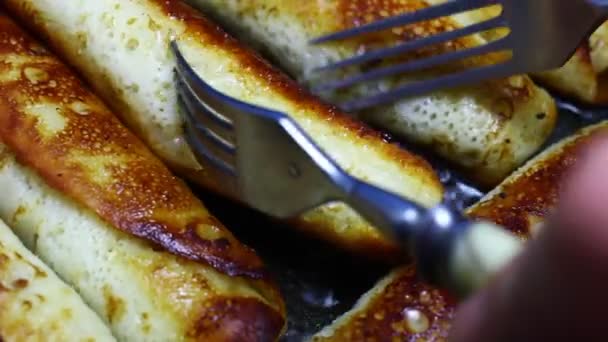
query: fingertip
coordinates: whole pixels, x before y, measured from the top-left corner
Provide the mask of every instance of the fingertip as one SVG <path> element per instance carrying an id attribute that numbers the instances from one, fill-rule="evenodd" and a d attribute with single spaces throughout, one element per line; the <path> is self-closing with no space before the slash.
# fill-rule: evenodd
<path id="1" fill-rule="evenodd" d="M 553 220 L 553 234 L 561 248 L 579 253 L 583 252 L 588 253 L 590 258 L 596 258 L 601 256 L 596 253 L 602 253 L 608 258 L 608 251 L 605 247 L 608 243 L 608 208 L 605 203 L 608 199 L 608 133 L 602 133 L 595 136 L 579 150 L 575 165 L 565 179 L 560 194 L 557 215 Z"/>
<path id="2" fill-rule="evenodd" d="M 603 290 L 607 280 L 606 264 L 596 261 L 608 259 L 608 208 L 605 204 L 608 200 L 608 133 L 599 133 L 580 149 L 573 161 L 577 162 L 563 181 L 556 216 L 552 218 L 539 238 L 529 242 L 524 252 L 484 289 L 461 305 L 456 315 L 450 337 L 451 342 L 499 341 L 520 340 L 525 337 L 554 337 L 562 335 L 582 336 L 586 331 L 586 321 L 572 323 L 566 327 L 559 324 L 569 311 L 593 313 L 593 299 L 599 302 L 608 302 L 608 297 Z"/>
<path id="3" fill-rule="evenodd" d="M 449 342 L 466 342 L 477 341 L 478 339 L 475 334 L 479 334 L 484 329 L 480 329 L 480 318 L 482 315 L 481 311 L 483 300 L 482 301 L 483 294 L 482 293 L 474 295 L 474 297 L 468 300 L 459 307 L 456 313 L 455 317 L 449 336 Z"/>

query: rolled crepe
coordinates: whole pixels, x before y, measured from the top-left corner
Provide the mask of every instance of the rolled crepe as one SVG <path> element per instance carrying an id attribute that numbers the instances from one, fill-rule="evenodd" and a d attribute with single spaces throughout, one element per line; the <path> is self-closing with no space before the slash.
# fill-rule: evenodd
<path id="1" fill-rule="evenodd" d="M 78 292 L 90 307 L 107 323 L 119 341 L 267 341 L 277 339 L 284 327 L 284 305 L 274 284 L 268 277 L 262 263 L 253 251 L 242 245 L 209 213 L 184 184 L 171 173 L 86 87 L 70 70 L 19 28 L 5 14 L 0 13 L 0 186 L 3 194 L 0 203 L 0 218 L 10 225 L 28 248 L 37 255 Z"/>
<path id="2" fill-rule="evenodd" d="M 608 21 L 598 28 L 579 48 L 570 60 L 561 68 L 554 70 L 539 73 L 534 76 L 544 85 L 566 96 L 585 103 L 603 105 L 608 104 L 608 78 L 606 73 L 608 70 Z"/>
<path id="3" fill-rule="evenodd" d="M 106 342 L 116 341 L 108 328 L 98 316 L 86 305 L 75 291 L 67 285 L 47 266 L 24 246 L 5 223 L 0 220 L 0 340 L 9 342 L 16 341 L 94 341 Z"/>
<path id="4" fill-rule="evenodd" d="M 588 39 L 584 41 L 569 60 L 560 68 L 553 70 L 543 71 L 532 74 L 533 78 L 543 85 L 560 94 L 588 104 L 608 104 L 608 79 L 605 74 L 608 68 L 608 21 L 597 29 Z M 477 21 L 500 14 L 500 6 L 496 5 L 477 10 L 471 13 L 472 17 Z M 505 33 L 505 29 L 497 29 L 484 32 L 484 37 L 488 40 L 494 40 Z"/>
<path id="5" fill-rule="evenodd" d="M 61 54 L 88 79 L 97 91 L 148 144 L 157 154 L 190 179 L 218 192 L 223 193 L 222 179 L 196 162 L 184 140 L 181 115 L 178 111 L 173 70 L 175 63 L 168 44 L 174 38 L 198 74 L 217 89 L 239 99 L 285 112 L 297 121 L 321 147 L 345 169 L 357 177 L 407 197 L 423 205 L 430 206 L 441 202 L 443 190 L 435 173 L 426 161 L 386 141 L 385 137 L 306 93 L 295 83 L 195 11 L 178 0 L 101 0 L 93 1 L 9 0 L 3 3 L 25 23 L 46 37 Z M 377 258 L 395 259 L 402 257 L 399 248 L 348 207 L 340 203 L 332 203 L 303 214 L 295 220 L 296 227 L 332 242 L 345 249 Z"/>
<path id="6" fill-rule="evenodd" d="M 515 76 L 468 87 L 439 91 L 424 96 L 410 97 L 389 105 L 362 111 L 359 117 L 373 124 L 429 148 L 464 169 L 482 185 L 494 186 L 537 151 L 552 131 L 557 114 L 553 99 L 526 76 Z M 480 12 L 473 16 L 470 12 L 457 16 L 409 25 L 363 37 L 315 46 L 307 43 L 312 39 L 331 32 L 360 25 L 389 16 L 408 12 L 444 1 L 398 0 L 379 1 L 357 0 L 300 1 L 264 0 L 187 0 L 194 6 L 204 10 L 245 41 L 257 46 L 303 83 L 312 86 L 378 67 L 403 61 L 452 51 L 457 48 L 472 47 L 487 42 L 478 34 L 383 61 L 358 65 L 334 73 L 318 74 L 313 69 L 377 48 L 385 47 L 448 30 L 465 26 L 479 20 Z M 389 90 L 402 84 L 466 68 L 490 64 L 501 60 L 502 55 L 492 54 L 422 72 L 403 74 L 341 91 L 322 94 L 327 101 L 336 102 L 370 95 L 380 90 Z"/>
<path id="7" fill-rule="evenodd" d="M 316 342 L 343 341 L 363 341 L 370 337 L 379 340 L 410 340 L 435 341 L 447 339 L 455 308 L 455 301 L 444 293 L 419 280 L 412 266 L 405 266 L 394 270 L 365 294 L 353 308 L 314 336 L 312 340 Z M 561 182 L 564 176 L 577 162 L 576 151 L 587 142 L 592 135 L 600 131 L 608 131 L 608 121 L 586 128 L 554 145 L 527 163 L 479 202 L 467 210 L 467 215 L 472 218 L 481 218 L 493 221 L 517 233 L 524 239 L 537 234 L 543 223 L 555 206 Z"/>

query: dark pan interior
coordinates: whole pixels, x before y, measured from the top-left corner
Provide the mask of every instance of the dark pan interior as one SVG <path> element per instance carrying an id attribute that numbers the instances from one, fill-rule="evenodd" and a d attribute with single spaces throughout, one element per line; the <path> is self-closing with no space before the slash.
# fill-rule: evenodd
<path id="1" fill-rule="evenodd" d="M 201 191 L 200 195 L 211 210 L 244 242 L 256 249 L 266 262 L 275 275 L 287 302 L 289 326 L 283 341 L 301 341 L 306 337 L 317 332 L 340 315 L 351 308 L 362 294 L 371 288 L 390 268 L 386 265 L 374 264 L 368 261 L 344 254 L 329 246 L 298 233 L 286 226 L 272 221 L 260 214 L 236 205 L 214 195 Z M 594 108 L 582 108 L 569 102 L 560 100 L 560 119 L 553 135 L 547 145 L 571 134 L 581 127 L 600 121 L 608 115 L 608 109 Z M 440 162 L 422 151 L 434 165 L 439 172 L 448 189 L 447 200 L 459 207 L 470 205 L 484 194 L 473 187 Z"/>

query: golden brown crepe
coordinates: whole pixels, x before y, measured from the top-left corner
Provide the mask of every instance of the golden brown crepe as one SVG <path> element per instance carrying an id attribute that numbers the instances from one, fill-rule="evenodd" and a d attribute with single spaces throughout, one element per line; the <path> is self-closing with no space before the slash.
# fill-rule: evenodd
<path id="1" fill-rule="evenodd" d="M 564 95 L 589 104 L 608 104 L 608 79 L 606 73 L 608 70 L 608 22 L 606 22 L 595 31 L 586 42 L 584 42 L 569 61 L 560 69 L 539 73 L 533 76 L 544 85 Z"/>
<path id="2" fill-rule="evenodd" d="M 380 341 L 446 341 L 454 312 L 455 301 L 445 294 L 417 279 L 414 268 L 410 266 L 396 269 L 365 294 L 355 307 L 313 337 L 312 341 L 366 341 L 368 337 Z M 534 235 L 544 220 L 556 204 L 560 182 L 564 175 L 577 161 L 576 152 L 595 133 L 608 130 L 608 121 L 587 128 L 551 147 L 529 162 L 506 180 L 477 204 L 467 210 L 468 217 L 489 219 L 515 232 L 524 238 Z"/>
<path id="3" fill-rule="evenodd" d="M 571 58 L 559 69 L 531 74 L 533 78 L 543 85 L 565 96 L 590 104 L 608 104 L 608 80 L 605 74 L 608 67 L 608 22 L 606 22 L 593 33 L 588 40 L 584 41 Z M 490 6 L 471 13 L 476 22 L 499 14 L 501 6 Z M 488 40 L 496 39 L 505 33 L 505 29 L 497 29 L 484 32 L 484 37 Z"/>
<path id="4" fill-rule="evenodd" d="M 552 98 L 525 76 L 516 76 L 454 90 L 438 91 L 428 95 L 405 99 L 391 105 L 363 111 L 360 118 L 420 144 L 425 145 L 462 168 L 483 185 L 494 186 L 537 151 L 552 131 L 557 114 Z M 312 71 L 316 68 L 376 48 L 388 46 L 467 25 L 477 20 L 482 13 L 474 15 L 470 13 L 397 28 L 354 39 L 316 46 L 308 44 L 310 39 L 346 28 L 354 27 L 389 16 L 408 12 L 444 1 L 400 0 L 373 1 L 365 0 L 288 1 L 278 0 L 188 0 L 191 4 L 204 10 L 233 31 L 246 42 L 256 45 L 302 82 L 314 86 L 334 78 L 395 62 L 395 59 L 365 64 L 341 72 L 320 77 Z M 368 96 L 380 89 L 390 89 L 407 82 L 469 67 L 494 63 L 503 57 L 499 53 L 424 72 L 399 75 L 378 83 L 369 83 L 344 92 L 323 94 L 327 100 L 339 102 L 345 98 Z M 397 60 L 401 61 L 451 51 L 457 48 L 476 46 L 486 41 L 481 36 L 475 35 L 400 56 Z"/>
<path id="5" fill-rule="evenodd" d="M 340 342 L 344 341 L 355 342 L 372 340 L 377 341 L 446 341 L 454 312 L 454 301 L 444 293 L 418 280 L 413 266 L 397 268 L 380 281 L 358 301 L 355 307 L 340 317 L 310 339 L 315 342 Z"/>
<path id="6" fill-rule="evenodd" d="M 6 225 L 0 219 L 0 341 L 90 341 L 109 342 L 116 341 L 108 328 L 98 316 L 86 305 L 75 291 L 67 285 L 49 268 L 26 248 Z"/>
<path id="7" fill-rule="evenodd" d="M 385 137 L 306 93 L 295 83 L 195 11 L 178 0 L 104 0 L 88 1 L 8 0 L 3 3 L 25 23 L 46 37 L 57 50 L 88 79 L 97 91 L 147 143 L 158 155 L 192 180 L 221 193 L 222 183 L 211 170 L 197 164 L 184 140 L 182 126 L 182 118 L 178 112 L 173 74 L 175 62 L 169 48 L 170 39 L 175 38 L 196 71 L 214 87 L 240 99 L 283 111 L 292 116 L 313 138 L 317 143 L 345 169 L 360 178 L 410 198 L 423 205 L 430 206 L 441 202 L 443 190 L 434 171 L 424 160 L 386 141 Z M 346 249 L 366 254 L 374 258 L 400 258 L 399 248 L 348 207 L 340 203 L 331 203 L 300 216 L 295 223 L 300 228 Z"/>
<path id="8" fill-rule="evenodd" d="M 284 305 L 274 284 L 268 277 L 261 261 L 253 251 L 239 243 L 229 231 L 209 213 L 183 182 L 176 178 L 86 87 L 69 69 L 0 12 L 0 187 L 2 194 L 0 218 L 9 224 L 26 245 L 80 293 L 84 300 L 105 320 L 118 340 L 141 341 L 201 340 L 206 341 L 266 341 L 276 339 L 284 328 Z"/>

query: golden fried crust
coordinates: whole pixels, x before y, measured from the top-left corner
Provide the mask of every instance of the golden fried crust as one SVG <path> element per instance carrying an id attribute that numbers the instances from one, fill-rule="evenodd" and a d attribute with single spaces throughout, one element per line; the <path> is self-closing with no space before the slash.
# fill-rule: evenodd
<path id="1" fill-rule="evenodd" d="M 51 270 L 27 249 L 4 223 L 0 219 L 0 341 L 62 341 L 115 342 L 116 340 L 100 318 L 86 305 L 74 290 L 67 285 Z"/>
<path id="2" fill-rule="evenodd" d="M 396 144 L 390 142 L 390 137 L 340 112 L 336 107 L 323 103 L 256 53 L 244 47 L 242 43 L 231 37 L 215 24 L 207 20 L 189 6 L 184 5 L 182 1 L 166 1 L 154 0 L 153 2 L 162 8 L 168 16 L 185 22 L 189 35 L 188 40 L 195 39 L 231 52 L 231 55 L 237 57 L 241 68 L 253 74 L 263 87 L 271 86 L 273 91 L 283 96 L 294 104 L 298 110 L 305 110 L 311 119 L 330 121 L 337 127 L 343 128 L 348 138 L 359 144 L 378 150 L 382 157 L 394 161 L 403 169 L 421 178 L 428 191 L 442 193 L 442 187 L 437 176 L 428 162 L 422 158 L 403 149 Z M 376 259 L 391 260 L 399 259 L 402 255 L 400 247 L 370 226 L 365 227 L 362 232 L 338 232 L 327 228 L 335 224 L 323 215 L 317 215 L 313 212 L 309 217 L 316 217 L 312 219 L 296 219 L 291 222 L 301 230 L 320 237 L 327 241 L 340 245 L 346 250 L 371 256 Z M 203 172 L 183 171 L 190 179 L 199 182 L 204 178 L 205 186 L 222 193 L 222 186 L 215 183 L 212 177 L 203 177 Z"/>
<path id="3" fill-rule="evenodd" d="M 236 342 L 245 341 L 272 341 L 276 339 L 276 332 L 282 330 L 284 323 L 283 317 L 266 305 L 262 305 L 259 301 L 249 298 L 220 298 L 212 300 L 209 306 L 203 308 L 203 313 L 198 318 L 194 325 L 190 328 L 188 337 L 198 341 L 232 341 Z"/>
<path id="4" fill-rule="evenodd" d="M 570 59 L 559 69 L 531 74 L 533 78 L 543 85 L 558 93 L 584 102 L 597 104 L 608 103 L 608 83 L 605 76 L 605 72 L 608 65 L 608 22 L 597 29 L 588 40 L 583 42 Z M 500 14 L 500 6 L 496 5 L 475 11 L 473 15 L 477 21 L 486 17 Z M 486 39 L 492 40 L 498 38 L 505 31 L 501 29 L 485 31 L 483 34 Z"/>
<path id="5" fill-rule="evenodd" d="M 554 70 L 533 75 L 539 82 L 557 92 L 585 103 L 603 105 L 608 103 L 608 22 L 605 22 L 591 35 L 587 41 L 583 42 L 579 48 L 569 61 L 561 68 Z"/>
<path id="6" fill-rule="evenodd" d="M 577 155 L 580 148 L 588 142 L 595 133 L 608 130 L 608 123 L 602 123 L 584 129 L 575 135 L 553 146 L 532 160 L 519 171 L 510 177 L 484 199 L 467 210 L 467 215 L 473 218 L 487 219 L 497 223 L 524 237 L 534 234 L 538 224 L 542 223 L 556 204 L 563 178 L 577 161 Z"/>
<path id="7" fill-rule="evenodd" d="M 334 324 L 315 336 L 312 340 L 316 342 L 329 341 L 367 341 L 371 339 L 375 341 L 441 341 L 447 339 L 450 325 L 454 312 L 454 301 L 449 296 L 417 279 L 413 267 L 404 267 L 394 271 L 361 299 L 359 305 L 364 305 L 364 310 L 358 310 L 339 319 Z"/>
<path id="8" fill-rule="evenodd" d="M 342 0 L 335 1 L 336 13 L 340 19 L 336 21 L 335 30 L 341 30 L 360 26 L 389 17 L 419 10 L 428 7 L 433 1 L 409 0 L 405 1 L 399 0 Z M 375 45 L 384 45 L 388 43 L 405 42 L 422 38 L 458 28 L 458 24 L 451 18 L 442 17 L 434 20 L 420 22 L 413 25 L 409 25 L 386 31 L 382 31 L 355 38 L 349 40 L 349 44 L 357 44 L 359 52 L 373 49 Z M 422 48 L 399 56 L 399 60 L 415 59 L 444 53 L 475 45 L 475 41 L 466 37 Z M 309 9 L 314 10 L 318 6 L 312 3 Z"/>
<path id="9" fill-rule="evenodd" d="M 365 341 L 367 337 L 382 341 L 405 340 L 415 340 L 420 337 L 424 341 L 435 341 L 447 338 L 456 303 L 444 294 L 418 280 L 412 267 L 405 267 L 394 271 L 364 296 L 354 309 L 315 336 L 314 341 Z M 506 180 L 477 204 L 467 210 L 467 215 L 472 218 L 486 219 L 497 223 L 525 238 L 531 236 L 555 206 L 563 177 L 576 163 L 578 150 L 597 132 L 608 131 L 608 121 L 585 129 L 575 135 L 551 147 L 535 158 Z M 407 321 L 406 310 L 413 307 L 423 312 L 428 320 L 420 325 L 428 329 L 418 333 L 405 329 Z"/>
<path id="10" fill-rule="evenodd" d="M 100 101 L 90 94 L 68 68 L 58 62 L 44 49 L 19 29 L 4 15 L 0 15 L 0 132 L 0 140 L 11 148 L 20 162 L 35 170 L 48 184 L 82 203 L 119 229 L 152 242 L 171 252 L 193 260 L 204 262 L 227 274 L 259 277 L 263 276 L 262 263 L 253 251 L 241 245 L 216 219 L 212 217 L 182 182 L 172 175 L 111 113 Z"/>
<path id="11" fill-rule="evenodd" d="M 206 55 L 200 65 L 192 64 L 212 82 L 234 84 L 227 92 L 244 100 L 281 110 L 290 115 L 319 142 L 321 147 L 342 166 L 357 177 L 414 199 L 427 206 L 433 205 L 441 200 L 443 189 L 432 167 L 423 159 L 388 141 L 387 136 L 370 128 L 333 107 L 320 101 L 256 54 L 228 35 L 213 23 L 201 17 L 200 13 L 176 0 L 163 1 L 155 0 L 115 2 L 104 0 L 104 11 L 114 5 L 123 7 L 117 13 L 127 7 L 148 14 L 151 27 L 140 28 L 134 36 L 140 43 L 140 47 L 154 45 L 149 54 L 162 53 L 164 47 L 168 49 L 169 39 L 177 37 L 187 57 L 189 51 L 196 56 Z M 132 118 L 142 115 L 142 109 L 129 103 L 129 98 L 139 96 L 128 92 L 119 75 L 112 81 L 108 75 L 115 75 L 111 69 L 105 69 L 93 53 L 81 52 L 72 35 L 65 27 L 55 28 L 54 20 L 46 18 L 41 8 L 48 10 L 49 2 L 5 1 L 6 6 L 29 26 L 47 37 L 48 41 L 68 60 L 82 72 L 106 101 L 132 129 L 143 137 L 151 148 L 183 176 L 222 194 L 222 187 L 211 169 L 191 164 L 191 158 L 180 157 L 182 149 L 164 149 L 148 139 L 155 131 Z M 345 205 L 319 208 L 299 217 L 295 224 L 301 229 L 357 253 L 368 253 L 373 257 L 400 258 L 399 248 Z M 179 116 L 173 104 L 163 104 L 165 119 L 172 120 Z M 166 145 L 184 141 L 180 124 L 179 127 Z M 205 65 L 217 64 L 226 72 L 204 71 Z M 172 99 L 175 91 L 170 87 L 162 95 Z M 145 35 L 154 32 L 157 41 L 151 42 Z M 158 129 L 170 136 L 174 127 Z M 120 34 L 104 26 L 107 34 Z M 173 62 L 162 59 L 164 68 Z"/>
<path id="12" fill-rule="evenodd" d="M 552 90 L 565 96 L 574 98 L 589 103 L 599 103 L 603 95 L 600 91 L 601 84 L 598 78 L 598 74 L 594 68 L 590 54 L 591 52 L 588 43 L 583 43 L 576 51 L 570 60 L 561 68 L 554 70 L 533 74 L 535 79 Z"/>
<path id="13" fill-rule="evenodd" d="M 476 181 L 488 186 L 496 185 L 540 147 L 553 129 L 556 117 L 556 110 L 553 99 L 526 76 L 514 76 L 473 86 L 439 91 L 433 94 L 403 100 L 393 104 L 363 111 L 359 114 L 367 121 L 432 149 L 468 171 Z M 194 5 L 208 12 L 225 25 L 233 29 L 247 42 L 252 41 L 303 82 L 313 87 L 327 82 L 332 78 L 342 78 L 374 68 L 409 60 L 453 51 L 463 47 L 477 46 L 485 42 L 479 34 L 421 49 L 379 62 L 374 61 L 351 68 L 342 69 L 331 75 L 313 72 L 315 68 L 363 52 L 394 45 L 471 24 L 471 19 L 466 16 L 439 19 L 375 33 L 342 41 L 315 46 L 307 45 L 307 40 L 331 32 L 362 25 L 386 17 L 427 7 L 437 1 L 401 0 L 337 0 L 315 1 L 247 0 L 188 0 Z M 341 102 L 348 98 L 366 96 L 380 89 L 392 89 L 404 83 L 498 62 L 507 56 L 503 53 L 496 53 L 433 68 L 419 72 L 398 75 L 382 81 L 368 83 L 322 96 L 331 101 Z M 542 120 L 534 120 L 538 113 L 544 113 Z"/>
<path id="14" fill-rule="evenodd" d="M 282 10 L 304 22 L 313 17 L 324 21 L 319 25 L 311 23 L 309 28 L 314 31 L 316 35 L 320 35 L 349 28 L 358 27 L 387 17 L 401 14 L 425 8 L 437 1 L 407 0 L 341 0 L 331 1 L 325 4 L 317 2 L 284 2 L 280 0 L 265 1 L 267 7 L 280 6 Z M 434 20 L 422 22 L 386 31 L 378 32 L 334 43 L 343 48 L 353 49 L 360 53 L 382 46 L 414 40 L 458 28 L 459 24 L 450 18 L 440 18 Z M 494 81 L 489 81 L 479 88 L 492 88 L 487 92 L 497 92 L 502 95 L 500 99 L 509 103 L 509 107 L 515 108 L 521 103 L 528 101 L 536 86 L 528 80 L 522 80 L 524 84 L 514 84 L 510 78 Z M 469 37 L 466 37 L 434 45 L 399 55 L 398 61 L 410 60 L 450 52 L 466 47 L 478 45 L 478 41 Z M 454 64 L 443 66 L 433 67 L 432 73 L 437 74 L 459 70 L 475 65 L 484 65 L 494 63 L 504 59 L 505 55 L 501 53 L 496 53 L 470 59 Z M 238 5 L 243 8 L 242 13 L 255 10 L 255 6 L 261 6 L 260 0 L 247 0 Z M 504 112 L 505 118 L 509 118 L 509 112 Z M 501 103 L 496 106 L 505 104 Z"/>
<path id="15" fill-rule="evenodd" d="M 427 161 L 422 158 L 403 149 L 394 143 L 390 143 L 386 134 L 372 129 L 368 126 L 341 112 L 334 106 L 323 103 L 267 61 L 222 30 L 220 27 L 206 19 L 181 1 L 173 0 L 152 0 L 156 5 L 161 6 L 169 17 L 185 22 L 189 35 L 186 40 L 195 39 L 231 52 L 231 56 L 237 57 L 241 68 L 253 74 L 257 80 L 263 80 L 264 86 L 270 85 L 273 90 L 295 104 L 297 109 L 306 110 L 307 115 L 314 115 L 318 119 L 332 122 L 337 126 L 345 128 L 349 138 L 373 144 L 370 148 L 378 149 L 385 157 L 398 162 L 404 169 L 419 170 L 418 174 L 425 177 L 428 182 L 437 185 L 438 180 Z"/>
<path id="16" fill-rule="evenodd" d="M 431 6 L 433 1 L 410 0 L 406 1 L 396 0 L 344 0 L 336 2 L 337 12 L 340 17 L 339 24 L 335 29 L 340 30 L 361 26 L 390 16 L 394 16 L 422 9 Z M 356 45 L 356 51 L 361 52 L 392 44 L 407 42 L 459 28 L 459 24 L 451 18 L 442 18 L 421 22 L 387 31 L 381 31 L 352 39 L 347 43 Z M 429 57 L 478 45 L 478 41 L 469 37 L 465 37 L 437 44 L 436 44 L 404 54 L 392 59 L 391 62 L 400 62 Z M 492 92 L 498 92 L 505 95 L 501 100 L 509 102 L 511 108 L 529 100 L 535 86 L 531 81 L 527 80 L 520 85 L 515 86 L 507 78 L 495 81 L 486 81 L 484 86 L 490 87 Z M 499 62 L 509 56 L 502 53 L 495 53 L 468 59 L 459 62 L 435 67 L 429 73 L 440 74 L 461 70 L 473 66 L 486 65 Z M 506 119 L 510 118 L 508 113 L 504 113 Z"/>

